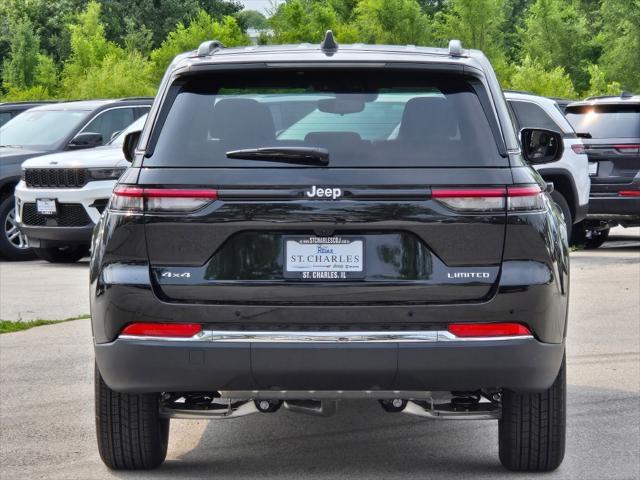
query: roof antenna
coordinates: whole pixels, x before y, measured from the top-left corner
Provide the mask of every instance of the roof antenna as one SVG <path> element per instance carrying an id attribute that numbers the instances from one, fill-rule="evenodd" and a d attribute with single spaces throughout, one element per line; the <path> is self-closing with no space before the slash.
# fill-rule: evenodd
<path id="1" fill-rule="evenodd" d="M 324 38 L 320 45 L 321 50 L 328 56 L 330 56 L 337 52 L 338 48 L 338 44 L 335 40 L 332 30 L 327 30 Z"/>

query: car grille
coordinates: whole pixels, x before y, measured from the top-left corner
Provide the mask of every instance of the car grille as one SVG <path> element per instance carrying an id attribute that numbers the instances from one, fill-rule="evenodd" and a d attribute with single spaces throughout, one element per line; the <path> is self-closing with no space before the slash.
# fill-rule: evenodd
<path id="1" fill-rule="evenodd" d="M 89 177 L 87 169 L 67 169 L 59 168 L 55 169 L 26 169 L 24 173 L 24 180 L 28 187 L 37 188 L 79 188 L 85 186 L 89 179 Z"/>
<path id="2" fill-rule="evenodd" d="M 80 204 L 57 204 L 57 215 L 53 216 L 46 216 L 37 212 L 36 203 L 25 203 L 22 208 L 22 224 L 30 226 L 77 227 L 90 225 L 92 223 L 84 207 Z"/>

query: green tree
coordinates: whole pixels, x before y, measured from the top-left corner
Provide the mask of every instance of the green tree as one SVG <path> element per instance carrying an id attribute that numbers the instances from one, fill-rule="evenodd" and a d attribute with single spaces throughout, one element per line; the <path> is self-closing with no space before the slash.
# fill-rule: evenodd
<path id="1" fill-rule="evenodd" d="M 566 0 L 536 0 L 529 10 L 525 23 L 525 28 L 521 31 L 523 52 L 548 70 L 561 66 L 571 78 L 578 90 L 586 90 L 588 86 L 588 74 L 585 67 L 588 61 L 589 47 L 589 32 L 586 19 L 582 14 L 578 12 L 573 3 Z"/>
<path id="2" fill-rule="evenodd" d="M 74 22 L 69 24 L 71 53 L 63 68 L 62 75 L 63 87 L 60 94 L 64 98 L 104 98 L 155 94 L 157 85 L 153 76 L 153 66 L 149 60 L 133 46 L 127 50 L 106 39 L 105 27 L 101 19 L 101 4 L 91 0 L 84 11 L 78 14 Z"/>
<path id="3" fill-rule="evenodd" d="M 441 46 L 446 46 L 451 38 L 461 39 L 464 48 L 473 48 L 482 50 L 492 62 L 497 73 L 500 78 L 505 78 L 509 76 L 504 51 L 504 30 L 505 0 L 451 0 L 448 4 L 448 9 L 437 13 L 435 17 L 436 42 Z"/>
<path id="4" fill-rule="evenodd" d="M 9 99 L 42 99 L 50 97 L 58 87 L 58 74 L 54 61 L 48 56 L 40 53 L 40 40 L 38 35 L 34 33 L 33 26 L 27 18 L 16 23 L 12 29 L 12 33 L 10 37 L 10 55 L 3 61 L 3 83 Z"/>
<path id="5" fill-rule="evenodd" d="M 126 32 L 123 41 L 124 46 L 127 51 L 137 51 L 146 55 L 150 52 L 153 46 L 153 32 L 143 24 L 138 26 L 132 18 L 125 18 Z"/>
<path id="6" fill-rule="evenodd" d="M 279 5 L 273 16 L 267 20 L 274 32 L 273 43 L 298 43 L 302 42 L 319 43 L 328 29 L 333 30 L 339 42 L 348 43 L 353 42 L 356 36 L 355 29 L 350 25 L 342 22 L 340 16 L 332 6 L 330 2 L 322 2 L 310 0 L 290 0 Z"/>
<path id="7" fill-rule="evenodd" d="M 603 21 L 603 29 L 598 38 L 603 50 L 599 65 L 606 74 L 608 78 L 613 79 L 621 83 L 624 89 L 640 93 L 640 0 L 602 0 L 600 15 Z"/>
<path id="8" fill-rule="evenodd" d="M 417 1 L 413 0 L 361 0 L 355 9 L 356 23 L 358 30 L 358 41 L 368 43 L 399 44 L 419 44 L 424 45 L 430 43 L 430 23 L 429 18 L 421 9 Z"/>
<path id="9" fill-rule="evenodd" d="M 242 5 L 235 1 L 211 0 L 137 0 L 133 2 L 129 0 L 101 0 L 103 8 L 103 18 L 105 25 L 106 38 L 123 46 L 126 38 L 130 33 L 125 19 L 135 20 L 135 26 L 142 26 L 151 31 L 151 49 L 159 46 L 169 33 L 175 29 L 178 23 L 188 23 L 195 16 L 199 10 L 203 10 L 216 20 L 221 20 L 225 16 L 232 15 L 242 10 Z"/>
<path id="10" fill-rule="evenodd" d="M 0 44 L 2 43 L 2 36 L 9 31 L 7 27 L 14 22 L 27 19 L 33 24 L 34 32 L 40 36 L 41 42 L 40 46 L 44 53 L 52 57 L 56 63 L 68 56 L 70 50 L 69 35 L 66 25 L 76 12 L 84 9 L 89 0 L 0 0 Z M 0 45 L 0 59 L 2 55 L 2 49 Z"/>
<path id="11" fill-rule="evenodd" d="M 518 90 L 528 91 L 545 96 L 551 96 L 567 98 L 576 98 L 577 95 L 570 77 L 567 75 L 562 67 L 556 67 L 550 70 L 546 70 L 542 64 L 526 55 L 521 65 L 515 67 L 514 71 L 509 83 L 504 87 L 508 87 Z"/>
<path id="12" fill-rule="evenodd" d="M 3 63 L 3 78 L 5 86 L 17 88 L 26 88 L 34 85 L 38 63 L 38 56 L 40 48 L 40 40 L 38 35 L 34 32 L 33 25 L 28 19 L 24 19 L 15 23 L 11 29 L 10 38 L 10 55 Z"/>
<path id="13" fill-rule="evenodd" d="M 251 28 L 259 30 L 266 29 L 268 25 L 266 17 L 261 13 L 255 10 L 245 10 L 236 14 L 236 18 L 240 26 L 244 30 Z"/>
<path id="14" fill-rule="evenodd" d="M 598 65 L 593 64 L 588 66 L 588 72 L 590 77 L 589 88 L 585 96 L 612 95 L 618 95 L 622 92 L 622 88 L 620 82 L 607 82 L 606 75 Z"/>
<path id="15" fill-rule="evenodd" d="M 249 39 L 232 16 L 224 17 L 222 21 L 216 21 L 206 12 L 200 11 L 189 24 L 179 23 L 174 31 L 170 32 L 159 48 L 150 53 L 153 64 L 153 79 L 159 81 L 167 67 L 177 54 L 197 48 L 202 41 L 217 39 L 222 42 L 225 46 L 230 47 L 249 44 Z"/>
<path id="16" fill-rule="evenodd" d="M 83 76 L 75 82 L 73 92 L 68 91 L 66 96 L 80 99 L 103 98 L 113 98 L 133 96 L 154 96 L 157 89 L 157 84 L 153 75 L 153 65 L 143 55 L 136 51 L 132 51 L 125 54 L 117 54 L 111 53 L 104 57 L 100 63 L 88 68 Z"/>

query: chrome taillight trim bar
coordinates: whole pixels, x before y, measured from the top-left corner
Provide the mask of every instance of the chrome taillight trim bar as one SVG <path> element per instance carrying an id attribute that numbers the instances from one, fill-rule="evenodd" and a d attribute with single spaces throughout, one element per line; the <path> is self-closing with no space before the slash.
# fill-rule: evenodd
<path id="1" fill-rule="evenodd" d="M 224 331 L 205 330 L 192 337 L 172 337 L 150 336 L 120 335 L 119 340 L 136 340 L 190 342 L 237 343 L 433 343 L 440 342 L 499 341 L 532 339 L 533 335 L 520 335 L 489 337 L 459 337 L 447 331 L 390 331 L 380 332 L 372 331 L 350 332 L 337 332 L 325 331 L 319 332 L 297 331 L 286 332 L 268 331 Z"/>

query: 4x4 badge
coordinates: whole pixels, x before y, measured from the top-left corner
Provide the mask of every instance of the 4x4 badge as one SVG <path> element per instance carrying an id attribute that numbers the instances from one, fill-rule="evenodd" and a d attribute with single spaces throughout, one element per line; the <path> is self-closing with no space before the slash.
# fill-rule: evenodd
<path id="1" fill-rule="evenodd" d="M 166 271 L 161 274 L 161 277 L 168 278 L 190 278 L 191 274 L 190 272 L 176 273 Z"/>

